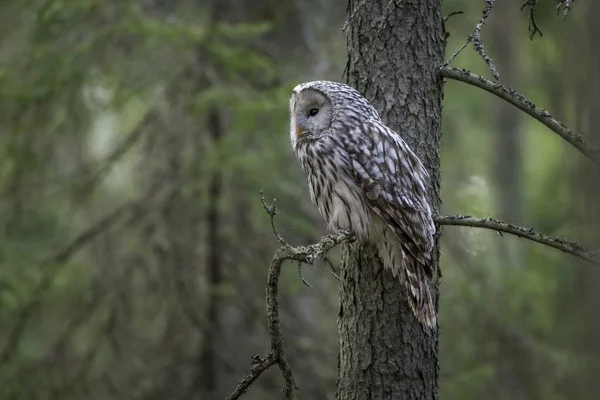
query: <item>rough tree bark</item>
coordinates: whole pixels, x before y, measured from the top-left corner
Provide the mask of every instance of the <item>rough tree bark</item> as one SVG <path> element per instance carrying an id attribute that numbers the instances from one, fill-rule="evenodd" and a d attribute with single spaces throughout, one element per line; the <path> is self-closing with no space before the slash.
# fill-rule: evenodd
<path id="1" fill-rule="evenodd" d="M 380 113 L 386 123 L 401 134 L 419 156 L 430 173 L 430 200 L 435 212 L 439 211 L 440 199 L 439 147 L 441 120 L 442 80 L 437 76 L 444 54 L 444 32 L 441 11 L 441 0 L 408 0 L 398 3 L 382 0 L 364 1 L 348 0 L 348 82 L 367 97 Z M 343 265 L 338 326 L 340 334 L 340 374 L 337 393 L 338 400 L 385 399 L 438 399 L 438 333 L 425 331 L 411 313 L 403 288 L 381 264 L 373 247 L 366 245 L 349 245 L 342 249 Z M 436 243 L 434 259 L 435 268 L 439 269 L 439 257 Z M 438 292 L 437 286 L 432 290 L 437 303 Z"/>

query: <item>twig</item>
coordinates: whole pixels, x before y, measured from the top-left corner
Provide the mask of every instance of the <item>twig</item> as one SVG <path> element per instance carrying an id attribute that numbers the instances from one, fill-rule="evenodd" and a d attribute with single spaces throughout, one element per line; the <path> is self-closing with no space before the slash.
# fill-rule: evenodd
<path id="1" fill-rule="evenodd" d="M 499 74 L 492 59 L 485 51 L 482 38 L 481 37 L 481 32 L 486 21 L 494 5 L 494 0 L 485 0 L 486 4 L 482 13 L 482 16 L 474 30 L 469 36 L 463 46 L 458 49 L 443 63 L 442 67 L 447 67 L 469 43 L 473 41 L 474 48 L 486 63 L 495 80 L 499 80 Z"/>
<path id="2" fill-rule="evenodd" d="M 483 12 L 482 17 L 479 22 L 476 26 L 475 30 L 472 35 L 472 39 L 475 49 L 485 61 L 490 71 L 496 80 L 499 80 L 499 74 L 492 60 L 485 51 L 482 38 L 481 37 L 481 33 L 483 26 L 489 15 L 492 9 L 495 0 L 485 0 L 486 6 Z"/>
<path id="3" fill-rule="evenodd" d="M 385 14 L 381 20 L 378 27 L 376 31 L 377 32 L 375 36 L 378 38 L 381 33 L 386 26 L 388 20 L 392 14 L 393 10 L 394 12 L 398 6 L 395 1 L 396 0 L 389 0 L 387 5 L 386 7 Z M 391 7 L 394 6 L 393 8 Z"/>
<path id="4" fill-rule="evenodd" d="M 254 382 L 261 374 L 272 366 L 277 364 L 277 360 L 273 354 L 269 354 L 267 358 L 262 359 L 257 355 L 253 357 L 251 370 L 239 383 L 237 387 L 234 391 L 226 400 L 234 400 L 238 399 L 241 395 L 245 393 Z"/>
<path id="5" fill-rule="evenodd" d="M 260 192 L 261 194 L 261 200 L 264 208 L 267 213 L 270 217 L 271 226 L 274 234 L 276 237 L 278 242 L 283 246 L 287 246 L 289 244 L 281 236 L 275 226 L 274 219 L 277 213 L 276 204 L 276 199 L 273 199 L 271 206 L 267 205 L 264 195 L 264 191 L 262 188 Z"/>
<path id="6" fill-rule="evenodd" d="M 325 263 L 328 267 L 328 272 L 333 276 L 339 281 L 342 282 L 341 278 L 337 275 L 337 271 L 334 266 L 333 264 L 325 254 L 322 258 Z"/>
<path id="7" fill-rule="evenodd" d="M 571 9 L 572 3 L 576 0 L 558 0 L 557 3 L 557 16 L 560 12 L 561 8 L 563 8 L 563 20 L 567 16 Z"/>
<path id="8" fill-rule="evenodd" d="M 298 273 L 302 283 L 309 288 L 314 290 L 314 288 L 310 284 L 304 277 L 302 271 L 302 263 L 300 262 L 298 262 Z"/>
<path id="9" fill-rule="evenodd" d="M 280 247 L 273 259 L 269 268 L 268 280 L 266 294 L 267 303 L 268 329 L 270 334 L 272 351 L 277 359 L 285 381 L 284 393 L 288 399 L 295 399 L 293 377 L 283 349 L 283 338 L 279 314 L 278 291 L 278 286 L 281 267 L 284 261 L 291 260 L 310 264 L 318 258 L 322 258 L 332 248 L 342 243 L 351 241 L 354 239 L 352 235 L 345 232 L 340 232 L 336 234 L 324 236 L 319 243 L 308 246 L 293 247 L 286 245 Z"/>
<path id="10" fill-rule="evenodd" d="M 283 390 L 286 398 L 290 400 L 296 398 L 295 393 L 296 387 L 293 378 L 292 372 L 283 348 L 283 337 L 281 324 L 279 314 L 278 287 L 281 270 L 281 266 L 287 258 L 280 253 L 288 247 L 283 246 L 276 254 L 270 265 L 268 275 L 268 281 L 266 291 L 266 301 L 267 309 L 268 329 L 271 340 L 271 350 L 278 364 L 283 376 L 285 383 Z"/>
<path id="11" fill-rule="evenodd" d="M 537 0 L 525 0 L 521 6 L 521 12 L 526 7 L 528 7 L 529 13 L 529 25 L 528 27 L 530 40 L 533 40 L 536 33 L 538 33 L 542 38 L 543 34 L 535 18 L 535 8 L 537 5 Z M 557 13 L 558 16 L 563 9 L 563 19 L 565 19 L 568 14 L 571 10 L 572 4 L 575 0 L 557 0 L 557 5 L 556 7 Z"/>
<path id="12" fill-rule="evenodd" d="M 529 23 L 528 27 L 529 35 L 530 40 L 533 40 L 536 33 L 538 33 L 543 38 L 543 34 L 535 18 L 535 8 L 537 4 L 537 0 L 526 0 L 521 6 L 521 12 L 527 6 L 529 10 Z"/>
<path id="13" fill-rule="evenodd" d="M 445 24 L 449 19 L 451 17 L 457 15 L 461 15 L 465 13 L 463 11 L 457 10 L 459 11 L 454 11 L 450 13 L 442 19 Z"/>
<path id="14" fill-rule="evenodd" d="M 488 229 L 515 235 L 519 237 L 528 239 L 562 251 L 597 266 L 600 266 L 600 261 L 594 253 L 587 250 L 581 245 L 575 242 L 569 241 L 563 238 L 553 237 L 545 235 L 533 229 L 503 222 L 493 218 L 475 218 L 470 216 L 456 215 L 451 215 L 447 216 L 437 216 L 434 221 L 440 225 L 457 226 L 464 226 Z"/>
<path id="15" fill-rule="evenodd" d="M 471 41 L 471 34 L 467 39 L 465 43 L 459 48 L 443 63 L 442 67 L 447 67 L 467 46 Z"/>
<path id="16" fill-rule="evenodd" d="M 450 34 L 446 29 L 445 25 L 449 18 L 455 15 L 460 15 L 465 13 L 462 11 L 454 11 L 447 15 L 448 16 L 443 17 L 444 29 L 445 39 L 448 39 L 450 36 Z"/>
<path id="17" fill-rule="evenodd" d="M 263 372 L 273 365 L 278 364 L 285 382 L 283 391 L 287 400 L 296 399 L 295 391 L 297 388 L 294 382 L 293 375 L 283 347 L 283 336 L 279 313 L 279 302 L 278 298 L 281 267 L 284 262 L 289 260 L 301 263 L 312 264 L 317 258 L 326 259 L 327 252 L 340 244 L 353 242 L 355 238 L 351 233 L 342 231 L 322 237 L 318 243 L 307 246 L 291 247 L 280 235 L 275 225 L 274 218 L 276 214 L 275 199 L 270 207 L 266 203 L 262 189 L 261 198 L 264 207 L 271 219 L 271 225 L 275 236 L 282 245 L 277 251 L 269 266 L 266 293 L 266 304 L 269 336 L 271 340 L 271 352 L 267 358 L 262 359 L 253 366 L 249 374 L 245 376 L 231 396 L 226 400 L 233 400 L 239 398 L 259 376 Z"/>
<path id="18" fill-rule="evenodd" d="M 355 17 L 357 13 L 369 0 L 363 0 L 362 2 L 358 4 L 358 6 L 354 9 L 350 15 L 346 20 L 341 30 L 343 34 L 347 28 Z"/>
<path id="19" fill-rule="evenodd" d="M 467 83 L 485 90 L 507 101 L 513 105 L 539 121 L 557 134 L 591 160 L 597 165 L 600 165 L 600 149 L 585 140 L 582 135 L 568 128 L 561 122 L 552 117 L 550 113 L 544 109 L 536 107 L 535 104 L 511 88 L 497 83 L 492 82 L 484 77 L 474 74 L 466 69 L 462 69 L 443 67 L 440 72 L 443 77 Z"/>
<path id="20" fill-rule="evenodd" d="M 375 28 L 376 33 L 375 36 L 378 37 L 386 26 L 388 20 L 392 14 L 393 10 L 394 12 L 399 5 L 395 2 L 398 0 L 389 0 L 383 15 L 381 17 L 377 28 Z M 352 12 L 350 16 L 346 20 L 342 28 L 342 33 L 345 33 L 347 26 L 351 24 L 357 13 L 363 6 L 367 4 L 369 0 L 363 0 Z M 349 61 L 349 55 L 348 58 Z"/>

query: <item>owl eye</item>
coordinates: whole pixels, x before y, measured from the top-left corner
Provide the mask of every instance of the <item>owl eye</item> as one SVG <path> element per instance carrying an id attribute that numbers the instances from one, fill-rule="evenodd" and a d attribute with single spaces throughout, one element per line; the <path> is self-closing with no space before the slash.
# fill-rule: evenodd
<path id="1" fill-rule="evenodd" d="M 312 117 L 312 116 L 316 116 L 318 114 L 319 110 L 320 109 L 315 108 L 311 108 L 313 109 L 310 109 L 308 115 Z"/>

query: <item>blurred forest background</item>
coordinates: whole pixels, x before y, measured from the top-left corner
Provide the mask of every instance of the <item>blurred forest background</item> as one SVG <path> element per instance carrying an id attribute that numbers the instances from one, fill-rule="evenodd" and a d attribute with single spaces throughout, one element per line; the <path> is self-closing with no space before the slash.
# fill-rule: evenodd
<path id="1" fill-rule="evenodd" d="M 0 399 L 217 399 L 226 397 L 249 368 L 251 356 L 268 352 L 264 295 L 267 268 L 277 245 L 260 200 L 260 189 L 278 201 L 280 233 L 292 244 L 309 244 L 325 233 L 324 225 L 310 201 L 307 186 L 288 143 L 288 95 L 297 82 L 319 79 L 342 80 L 347 55 L 343 27 L 347 5 L 342 1 L 198 0 L 3 0 L 0 11 Z M 444 399 L 596 399 L 600 388 L 600 271 L 558 251 L 527 241 L 477 229 L 445 227 L 442 242 L 442 277 L 440 308 L 440 396 Z M 548 129 L 486 92 L 451 80 L 446 84 L 441 158 L 444 212 L 497 217 L 590 245 L 597 216 L 598 182 L 587 160 Z M 536 16 L 544 35 L 529 41 L 527 11 L 520 12 L 521 0 L 497 1 L 483 34 L 487 49 L 499 68 L 501 82 L 510 85 L 572 127 L 599 141 L 600 111 L 600 2 L 578 0 L 565 20 L 556 15 L 555 2 L 538 1 Z M 334 399 L 337 372 L 337 280 L 319 263 L 303 270 L 314 291 L 302 284 L 295 265 L 287 265 L 282 277 L 281 312 L 288 355 L 303 399 Z M 448 19 L 448 55 L 461 45 L 479 19 L 484 1 L 445 0 L 444 14 L 459 10 L 466 12 Z M 261 377 L 244 397 L 249 400 L 280 398 L 281 378 L 275 368 Z M 489 77 L 486 65 L 469 46 L 452 64 Z"/>

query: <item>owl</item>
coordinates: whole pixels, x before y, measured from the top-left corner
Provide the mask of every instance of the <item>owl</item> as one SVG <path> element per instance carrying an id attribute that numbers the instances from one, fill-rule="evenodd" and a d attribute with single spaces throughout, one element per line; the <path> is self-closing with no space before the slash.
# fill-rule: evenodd
<path id="1" fill-rule="evenodd" d="M 290 100 L 290 133 L 292 146 L 308 182 L 310 198 L 332 230 L 350 230 L 358 240 L 374 244 L 384 265 L 405 287 L 411 309 L 418 320 L 430 329 L 436 326 L 436 316 L 429 285 L 435 274 L 431 257 L 434 241 L 435 226 L 427 199 L 426 181 L 428 174 L 419 159 L 399 135 L 383 123 L 374 107 L 357 91 L 348 85 L 329 81 L 316 81 L 300 84 L 294 88 Z"/>

